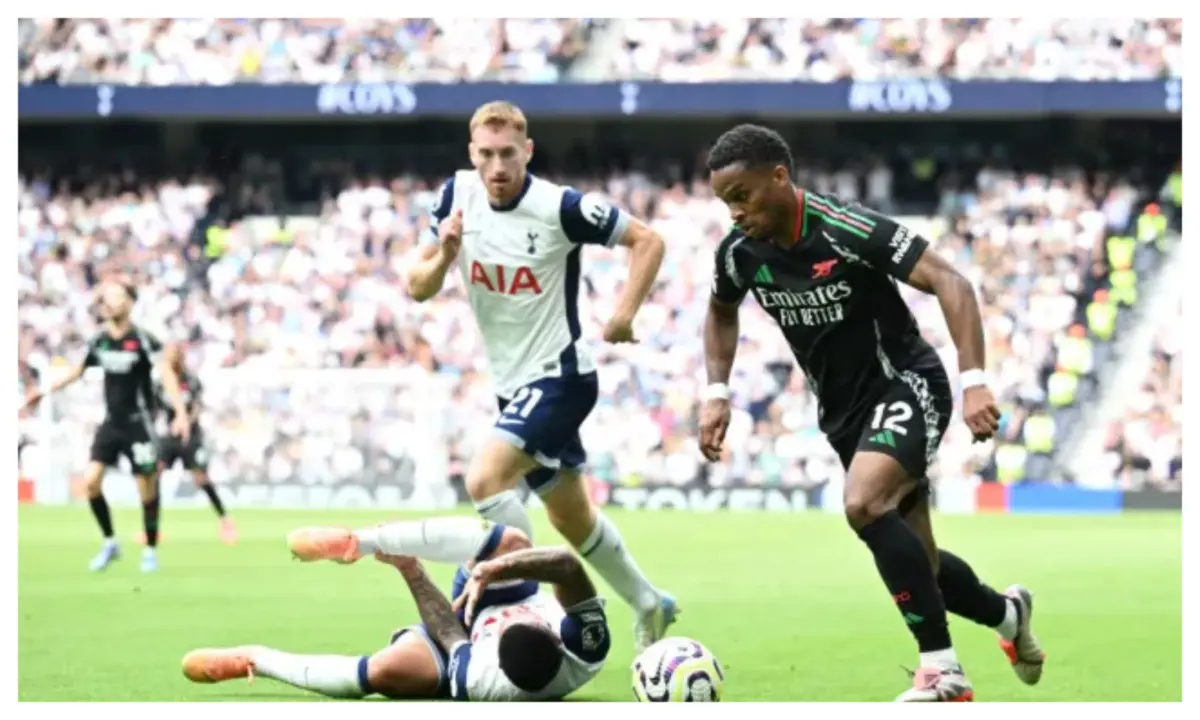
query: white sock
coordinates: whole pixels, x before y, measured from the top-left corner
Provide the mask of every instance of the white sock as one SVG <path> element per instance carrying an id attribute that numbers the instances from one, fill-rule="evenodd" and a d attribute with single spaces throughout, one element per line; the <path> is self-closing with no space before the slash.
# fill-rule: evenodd
<path id="1" fill-rule="evenodd" d="M 959 663 L 957 659 L 956 653 L 953 648 L 946 648 L 946 649 L 924 653 L 920 653 L 920 663 L 921 667 L 933 667 L 941 669 L 951 669 L 959 667 Z"/>
<path id="2" fill-rule="evenodd" d="M 660 599 L 660 593 L 644 576 L 631 555 L 627 551 L 616 527 L 602 513 L 597 512 L 595 525 L 590 535 L 578 548 L 580 553 L 610 585 L 625 602 L 638 612 L 647 612 L 655 608 Z"/>
<path id="3" fill-rule="evenodd" d="M 1015 600 L 1006 597 L 1006 609 L 1004 618 L 1000 624 L 995 628 L 998 634 L 1003 638 L 1010 641 L 1015 638 L 1019 628 L 1019 618 Z"/>
<path id="4" fill-rule="evenodd" d="M 410 556 L 434 562 L 451 563 L 461 563 L 474 560 L 484 548 L 493 532 L 494 524 L 483 522 L 476 518 L 460 517 L 442 517 L 416 521 L 396 522 L 377 527 L 359 530 L 354 533 L 358 539 L 360 552 L 365 555 L 380 551 L 386 554 Z"/>
<path id="5" fill-rule="evenodd" d="M 118 545 L 117 540 L 113 537 L 106 537 L 104 541 L 105 546 L 110 547 L 115 547 Z"/>
<path id="6" fill-rule="evenodd" d="M 483 517 L 495 523 L 517 528 L 525 533 L 532 542 L 533 536 L 532 523 L 524 505 L 515 491 L 509 490 L 490 497 L 475 504 L 476 510 Z"/>
<path id="7" fill-rule="evenodd" d="M 333 698 L 363 698 L 366 694 L 359 681 L 359 667 L 363 658 L 356 656 L 320 655 L 296 655 L 280 651 L 267 649 L 254 653 L 255 673 L 300 688 L 313 691 Z"/>

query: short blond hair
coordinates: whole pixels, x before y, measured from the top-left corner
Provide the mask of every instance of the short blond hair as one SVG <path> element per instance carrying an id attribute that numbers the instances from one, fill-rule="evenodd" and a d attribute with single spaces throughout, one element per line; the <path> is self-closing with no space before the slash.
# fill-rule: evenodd
<path id="1" fill-rule="evenodd" d="M 470 121 L 469 128 L 472 133 L 480 126 L 487 126 L 495 128 L 508 127 L 523 133 L 527 133 L 527 123 L 525 115 L 517 106 L 505 101 L 493 101 L 480 106 L 475 112 Z"/>

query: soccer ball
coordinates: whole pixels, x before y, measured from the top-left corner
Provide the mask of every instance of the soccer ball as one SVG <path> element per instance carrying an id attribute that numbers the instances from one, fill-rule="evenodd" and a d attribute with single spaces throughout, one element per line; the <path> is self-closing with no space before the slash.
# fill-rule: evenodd
<path id="1" fill-rule="evenodd" d="M 711 652 L 697 641 L 681 637 L 665 638 L 648 648 L 634 661 L 632 668 L 632 683 L 635 696 L 638 702 L 718 702 L 723 692 L 724 676 L 721 664 Z"/>

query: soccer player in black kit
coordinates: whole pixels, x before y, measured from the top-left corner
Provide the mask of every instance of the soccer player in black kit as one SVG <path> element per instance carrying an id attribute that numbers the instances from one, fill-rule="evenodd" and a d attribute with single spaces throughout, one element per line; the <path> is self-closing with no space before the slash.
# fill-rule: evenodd
<path id="1" fill-rule="evenodd" d="M 137 295 L 131 284 L 111 281 L 101 286 L 98 297 L 104 328 L 89 341 L 84 358 L 69 374 L 53 384 L 46 395 L 52 394 L 80 379 L 88 368 L 97 367 L 103 369 L 106 414 L 94 437 L 86 479 L 89 504 L 104 537 L 104 545 L 89 564 L 92 571 L 104 570 L 120 556 L 109 507 L 101 490 L 106 468 L 115 466 L 121 456 L 127 457 L 136 478 L 143 507 L 145 543 L 141 565 L 142 572 L 154 572 L 158 566 L 156 551 L 159 518 L 157 447 L 151 424 L 157 403 L 151 378 L 155 355 L 163 348 L 158 340 L 133 324 L 130 315 Z M 179 390 L 179 378 L 170 366 L 162 363 L 161 374 L 166 392 L 177 414 L 173 430 L 187 437 L 190 431 L 185 404 Z M 26 404 L 35 405 L 44 395 L 36 392 Z"/>
<path id="2" fill-rule="evenodd" d="M 781 135 L 761 126 L 741 125 L 721 135 L 707 157 L 713 191 L 730 209 L 735 226 L 717 248 L 712 292 L 704 333 L 708 386 L 700 422 L 700 448 L 710 462 L 719 459 L 730 416 L 729 379 L 739 336 L 738 309 L 748 292 L 779 325 L 820 404 L 819 425 L 845 466 L 844 509 L 848 522 L 873 555 L 879 573 L 918 644 L 921 662 L 912 687 L 896 699 L 902 702 L 971 701 L 975 694 L 952 648 L 946 611 L 995 629 L 1020 680 L 1031 685 L 1040 681 L 1044 655 L 1031 629 L 1032 594 L 1016 584 L 1002 594 L 983 584 L 964 560 L 936 546 L 931 528 L 927 474 L 952 413 L 952 388 L 939 357 L 923 337 L 897 286 L 897 280 L 937 297 L 958 351 L 965 421 L 977 441 L 986 441 L 996 432 L 1000 415 L 983 373 L 985 348 L 979 309 L 971 283 L 934 252 L 926 252 L 928 241 L 888 218 L 863 207 L 795 187 L 791 181 L 792 155 Z"/>
<path id="3" fill-rule="evenodd" d="M 190 430 L 186 438 L 171 431 L 163 440 L 160 448 L 161 467 L 164 471 L 178 463 L 188 472 L 199 489 L 205 493 L 220 521 L 220 533 L 222 540 L 228 544 L 237 543 L 237 533 L 235 525 L 228 515 L 215 486 L 207 474 L 207 453 L 199 421 L 203 386 L 199 378 L 186 370 L 184 348 L 176 344 L 167 348 L 164 354 L 165 363 L 173 368 L 186 408 Z M 167 421 L 171 426 L 175 425 L 177 416 L 166 392 L 164 384 L 160 382 L 157 386 L 161 406 L 165 408 Z"/>

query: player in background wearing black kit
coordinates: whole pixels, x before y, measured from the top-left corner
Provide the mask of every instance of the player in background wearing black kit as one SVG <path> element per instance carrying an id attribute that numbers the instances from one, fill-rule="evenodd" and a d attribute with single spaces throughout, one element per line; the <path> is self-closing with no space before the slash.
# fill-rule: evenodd
<path id="1" fill-rule="evenodd" d="M 153 572 L 158 566 L 156 551 L 159 517 L 157 449 L 151 426 L 156 403 L 151 377 L 155 355 L 162 349 L 159 341 L 132 323 L 130 315 L 137 293 L 131 285 L 117 282 L 106 282 L 97 294 L 105 327 L 89 341 L 85 357 L 68 375 L 55 382 L 47 392 L 34 394 L 26 404 L 32 405 L 80 379 L 88 368 L 97 367 L 103 369 L 106 416 L 96 432 L 86 475 L 86 485 L 90 506 L 104 537 L 104 545 L 90 563 L 91 571 L 103 570 L 121 555 L 114 534 L 110 510 L 102 491 L 105 468 L 115 466 L 122 455 L 128 459 L 136 478 L 143 507 L 145 543 L 141 565 L 142 572 Z M 161 370 L 163 385 L 176 414 L 173 430 L 186 438 L 191 430 L 175 369 L 163 363 Z"/>
<path id="2" fill-rule="evenodd" d="M 736 226 L 719 245 L 704 335 L 708 385 L 700 425 L 700 448 L 709 460 L 718 460 L 730 417 L 729 380 L 739 337 L 738 308 L 748 292 L 780 326 L 820 403 L 819 425 L 847 468 L 843 504 L 849 524 L 872 552 L 879 572 L 919 645 L 920 665 L 911 688 L 897 698 L 903 702 L 970 701 L 975 696 L 951 645 L 946 611 L 995 629 L 1019 679 L 1030 685 L 1040 680 L 1044 655 L 1030 629 L 1032 594 L 1018 585 L 1001 594 L 982 583 L 964 560 L 936 546 L 931 527 L 926 473 L 952 413 L 952 390 L 940 358 L 924 339 L 896 284 L 896 279 L 937 297 L 959 354 L 964 420 L 978 442 L 994 435 L 1000 416 L 984 375 L 984 340 L 978 305 L 971 284 L 935 252 L 926 252 L 927 241 L 890 219 L 865 208 L 794 187 L 791 180 L 792 156 L 786 142 L 772 129 L 743 124 L 721 135 L 707 157 L 713 191 L 729 208 Z"/>
<path id="3" fill-rule="evenodd" d="M 180 345 L 172 345 L 165 350 L 164 363 L 172 367 L 179 382 L 179 388 L 186 405 L 190 431 L 186 439 L 171 431 L 163 440 L 160 447 L 161 469 L 166 471 L 178 462 L 190 474 L 197 487 L 205 493 L 220 521 L 220 533 L 222 540 L 228 544 L 234 544 L 237 540 L 236 526 L 228 516 L 216 488 L 207 474 L 207 454 L 199 421 L 203 387 L 198 377 L 188 373 L 185 363 L 185 355 Z M 177 416 L 161 381 L 156 388 L 169 425 L 174 425 Z"/>

